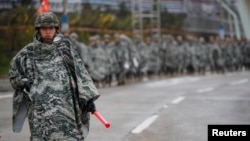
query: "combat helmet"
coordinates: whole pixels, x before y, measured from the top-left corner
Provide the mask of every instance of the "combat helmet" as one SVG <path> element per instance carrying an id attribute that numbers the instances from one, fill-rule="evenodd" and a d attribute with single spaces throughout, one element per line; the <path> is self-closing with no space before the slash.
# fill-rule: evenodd
<path id="1" fill-rule="evenodd" d="M 74 32 L 70 34 L 70 38 L 74 39 L 72 38 L 77 39 L 79 38 L 77 34 L 77 33 Z"/>
<path id="2" fill-rule="evenodd" d="M 52 12 L 46 12 L 39 14 L 36 18 L 35 23 L 35 27 L 36 29 L 42 27 L 57 27 L 55 28 L 59 29 L 59 21 L 56 15 Z"/>
<path id="3" fill-rule="evenodd" d="M 109 34 L 105 34 L 104 36 L 105 40 L 107 38 L 111 38 Z"/>

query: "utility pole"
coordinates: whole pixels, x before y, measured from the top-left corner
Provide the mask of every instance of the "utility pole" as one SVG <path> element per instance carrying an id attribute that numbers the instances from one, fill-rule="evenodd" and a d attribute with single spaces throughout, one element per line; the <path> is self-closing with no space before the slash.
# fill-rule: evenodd
<path id="1" fill-rule="evenodd" d="M 69 22 L 67 14 L 67 0 L 63 0 L 62 3 L 63 8 L 62 10 L 62 14 L 61 21 L 62 21 L 61 25 L 62 23 L 61 27 L 61 31 L 64 33 L 68 33 L 69 31 L 69 26 L 68 22 Z"/>
<path id="2" fill-rule="evenodd" d="M 160 38 L 161 34 L 161 15 L 160 17 L 161 11 L 161 4 L 160 6 L 161 0 L 152 0 L 154 1 L 149 0 L 147 1 L 148 3 L 150 2 L 152 3 L 152 7 L 147 11 L 144 9 L 143 8 L 143 4 L 142 0 L 131 0 L 131 6 L 132 20 L 132 24 L 131 22 L 133 36 L 137 34 L 138 34 L 143 38 L 144 31 L 143 33 L 144 28 L 143 23 L 143 19 L 147 18 L 150 19 L 150 29 L 149 29 L 151 34 L 157 34 Z"/>
<path id="3" fill-rule="evenodd" d="M 132 31 L 133 35 L 132 33 L 133 39 L 136 34 L 137 34 L 141 36 L 142 38 L 143 36 L 143 19 L 142 15 L 143 11 L 142 6 L 142 0 L 131 0 L 131 5 L 132 21 L 131 25 L 132 27 Z"/>
<path id="4" fill-rule="evenodd" d="M 218 2 L 219 3 L 220 3 L 223 8 L 231 15 L 232 15 L 234 23 L 235 30 L 236 34 L 236 38 L 239 39 L 241 39 L 240 27 L 239 22 L 240 22 L 239 18 L 235 12 L 224 2 L 226 1 L 221 0 L 217 0 Z"/>
<path id="5" fill-rule="evenodd" d="M 65 14 L 66 14 L 67 2 L 67 0 L 63 0 L 62 3 L 63 8 L 62 13 Z"/>
<path id="6" fill-rule="evenodd" d="M 234 36 L 233 23 L 232 17 L 229 13 L 228 15 L 228 19 L 229 27 L 230 37 L 233 38 Z"/>
<path id="7" fill-rule="evenodd" d="M 225 21 L 224 23 L 225 19 L 225 13 L 223 9 L 220 9 L 219 15 L 220 19 L 219 17 L 220 21 L 219 30 L 219 35 L 220 39 L 224 40 L 225 38 Z"/>
<path id="8" fill-rule="evenodd" d="M 161 7 L 160 2 L 161 4 L 160 0 L 153 0 L 153 4 L 151 12 L 153 16 L 152 16 L 150 20 L 151 20 L 151 33 L 153 34 L 157 34 L 159 38 L 160 36 L 161 38 L 161 15 L 160 17 L 161 11 Z"/>

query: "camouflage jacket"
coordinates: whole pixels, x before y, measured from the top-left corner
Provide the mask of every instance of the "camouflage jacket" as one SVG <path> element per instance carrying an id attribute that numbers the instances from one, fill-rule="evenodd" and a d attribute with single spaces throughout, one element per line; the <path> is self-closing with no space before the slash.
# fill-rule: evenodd
<path id="1" fill-rule="evenodd" d="M 81 59 L 75 49 L 72 48 L 70 42 L 64 40 L 61 36 L 57 35 L 55 38 L 53 43 L 49 46 L 50 50 L 48 49 L 39 50 L 39 49 L 46 48 L 44 44 L 39 41 L 39 38 L 36 33 L 34 37 L 34 42 L 29 44 L 19 51 L 16 55 L 12 60 L 10 64 L 9 73 L 9 79 L 11 84 L 15 91 L 13 98 L 13 132 L 20 132 L 25 118 L 27 116 L 29 116 L 29 122 L 31 130 L 31 136 L 34 135 L 40 136 L 38 132 L 32 131 L 34 122 L 30 120 L 34 117 L 32 117 L 32 110 L 35 110 L 35 106 L 37 95 L 40 95 L 41 92 L 53 94 L 53 89 L 51 93 L 50 93 L 51 89 L 44 89 L 52 87 L 57 88 L 54 84 L 58 81 L 65 82 L 64 78 L 67 79 L 69 86 L 62 86 L 62 92 L 64 95 L 68 93 L 68 97 L 72 98 L 71 102 L 73 106 L 71 108 L 75 115 L 69 115 L 74 121 L 77 125 L 78 131 L 83 137 L 77 137 L 73 139 L 80 139 L 85 138 L 88 132 L 89 126 L 89 114 L 86 110 L 86 105 L 89 100 L 96 100 L 100 96 L 98 92 Z M 39 56 L 43 59 L 43 53 L 46 54 L 46 53 L 53 57 L 53 59 L 49 59 L 48 65 L 52 62 L 60 63 L 62 68 L 66 68 L 61 77 L 53 76 L 57 74 L 53 68 L 50 73 L 52 72 L 52 76 L 47 75 L 40 77 L 36 69 L 38 68 L 36 64 L 39 60 Z M 24 83 L 28 80 L 33 81 L 30 92 L 25 92 L 24 87 Z M 51 140 L 55 139 L 59 135 L 48 135 L 49 131 L 44 135 L 43 139 L 47 140 Z M 40 140 L 42 137 L 31 137 L 31 140 Z M 42 102 L 46 102 L 52 100 L 46 97 Z M 65 140 L 71 140 L 71 138 L 61 137 Z M 58 66 L 54 68 L 60 71 L 61 68 L 57 68 Z M 67 87 L 66 92 L 64 91 L 64 87 Z M 38 90 L 43 86 L 42 91 Z M 52 81 L 52 82 L 49 81 L 51 76 Z M 53 50 L 53 54 L 49 52 Z M 45 72 L 41 74 L 46 74 L 46 69 Z M 43 69 L 43 66 L 39 68 Z M 46 81 L 42 78 L 47 79 Z"/>

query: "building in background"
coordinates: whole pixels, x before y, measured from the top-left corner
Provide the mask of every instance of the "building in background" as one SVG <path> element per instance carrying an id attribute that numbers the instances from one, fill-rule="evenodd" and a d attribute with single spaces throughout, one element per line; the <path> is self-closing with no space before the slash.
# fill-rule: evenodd
<path id="1" fill-rule="evenodd" d="M 185 23 L 183 27 L 183 30 L 190 32 L 215 34 L 219 34 L 219 32 L 223 31 L 225 35 L 232 36 L 230 37 L 235 37 L 237 32 L 243 36 L 242 26 L 240 22 L 239 23 L 239 31 L 237 31 L 237 30 L 234 25 L 235 25 L 232 15 L 216 0 L 186 0 L 186 8 L 187 18 L 185 19 Z M 225 1 L 228 6 L 231 9 L 237 14 L 238 14 L 237 8 L 236 8 L 234 0 L 227 0 L 229 1 Z M 237 21 L 240 21 L 240 18 L 238 17 Z"/>
<path id="2" fill-rule="evenodd" d="M 0 0 L 0 10 L 3 9 L 11 9 L 15 7 L 16 6 L 20 6 L 21 2 L 20 4 L 20 0 Z"/>
<path id="3" fill-rule="evenodd" d="M 77 12 L 81 11 L 82 7 L 82 0 L 67 0 L 67 5 L 66 9 L 67 11 L 65 12 L 69 13 L 73 12 Z M 63 12 L 63 0 L 49 0 L 50 10 L 54 12 L 59 12 L 57 13 Z M 42 1 L 38 0 L 33 0 L 32 5 L 36 8 L 38 9 L 40 5 L 40 2 Z"/>
<path id="4" fill-rule="evenodd" d="M 243 29 L 240 21 L 239 14 L 236 4 L 238 2 L 235 0 L 223 0 L 228 7 L 236 14 L 236 18 L 231 15 L 222 5 L 218 0 L 160 0 L 161 4 L 161 10 L 166 10 L 170 13 L 175 14 L 185 14 L 186 17 L 183 28 L 184 31 L 200 33 L 217 34 L 222 30 L 225 32 L 225 35 L 229 35 L 233 37 L 238 33 L 240 33 L 240 36 L 243 36 Z M 66 13 L 76 12 L 80 12 L 82 9 L 84 4 L 89 3 L 94 9 L 98 8 L 103 11 L 107 10 L 114 11 L 119 10 L 121 2 L 123 2 L 124 6 L 130 10 L 131 8 L 131 4 L 132 0 L 67 0 Z M 10 9 L 21 4 L 21 0 L 0 0 L 0 9 Z M 63 0 L 49 0 L 50 10 L 56 12 L 63 12 Z M 154 0 L 141 0 L 142 4 L 142 8 L 143 12 L 152 10 L 152 4 Z M 34 7 L 38 9 L 40 5 L 41 0 L 32 0 L 30 6 Z M 239 29 L 236 28 L 235 23 L 236 20 L 239 20 Z"/>
<path id="5" fill-rule="evenodd" d="M 81 10 L 82 6 L 82 4 L 89 3 L 92 7 L 93 8 L 99 8 L 104 9 L 104 10 L 108 8 L 114 10 L 119 10 L 120 3 L 123 2 L 128 9 L 132 8 L 131 7 L 131 0 L 67 0 L 68 5 L 67 6 L 68 12 L 75 12 Z M 188 0 L 161 0 L 161 7 L 162 9 L 167 8 L 169 13 L 184 13 L 188 12 L 186 10 L 187 4 L 189 4 L 190 7 L 198 7 L 200 6 L 195 6 L 196 3 L 190 3 L 186 2 L 190 0 Z M 50 6 L 52 11 L 58 12 L 62 11 L 62 1 L 64 0 L 49 0 Z M 153 0 L 142 0 L 142 6 L 144 11 L 150 10 L 152 7 Z M 39 7 L 40 1 L 41 0 L 33 0 L 33 4 L 36 8 Z M 6 1 L 8 0 L 4 0 Z M 19 0 L 15 0 L 17 1 Z M 213 1 L 215 0 L 211 0 Z"/>

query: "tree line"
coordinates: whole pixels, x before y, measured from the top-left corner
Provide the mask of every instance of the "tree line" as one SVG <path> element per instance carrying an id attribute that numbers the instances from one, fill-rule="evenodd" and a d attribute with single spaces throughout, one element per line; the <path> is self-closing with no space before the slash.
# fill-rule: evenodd
<path id="1" fill-rule="evenodd" d="M 13 5 L 13 9 L 8 9 L 0 10 L 0 49 L 0 77 L 7 77 L 10 59 L 23 47 L 28 43 L 33 41 L 33 36 L 35 31 L 34 27 L 34 23 L 36 15 L 37 9 L 32 8 L 27 1 L 23 1 L 20 5 Z M 82 5 L 83 7 L 81 12 L 72 13 L 68 13 L 70 30 L 71 29 L 78 33 L 81 41 L 87 43 L 90 36 L 97 33 L 99 34 L 103 34 L 110 31 L 115 32 L 117 31 L 131 34 L 131 23 L 132 21 L 130 9 L 127 9 L 122 2 L 119 6 L 120 7 L 118 11 L 113 11 L 108 6 L 104 12 L 101 8 L 93 9 L 90 4 L 86 3 Z M 161 24 L 163 29 L 165 28 L 175 30 L 181 30 L 185 16 L 178 14 L 171 14 L 167 12 L 167 9 L 162 9 L 161 14 Z M 150 20 L 144 20 L 143 22 L 145 30 L 150 27 Z M 58 17 L 62 17 L 62 13 L 56 13 Z"/>

